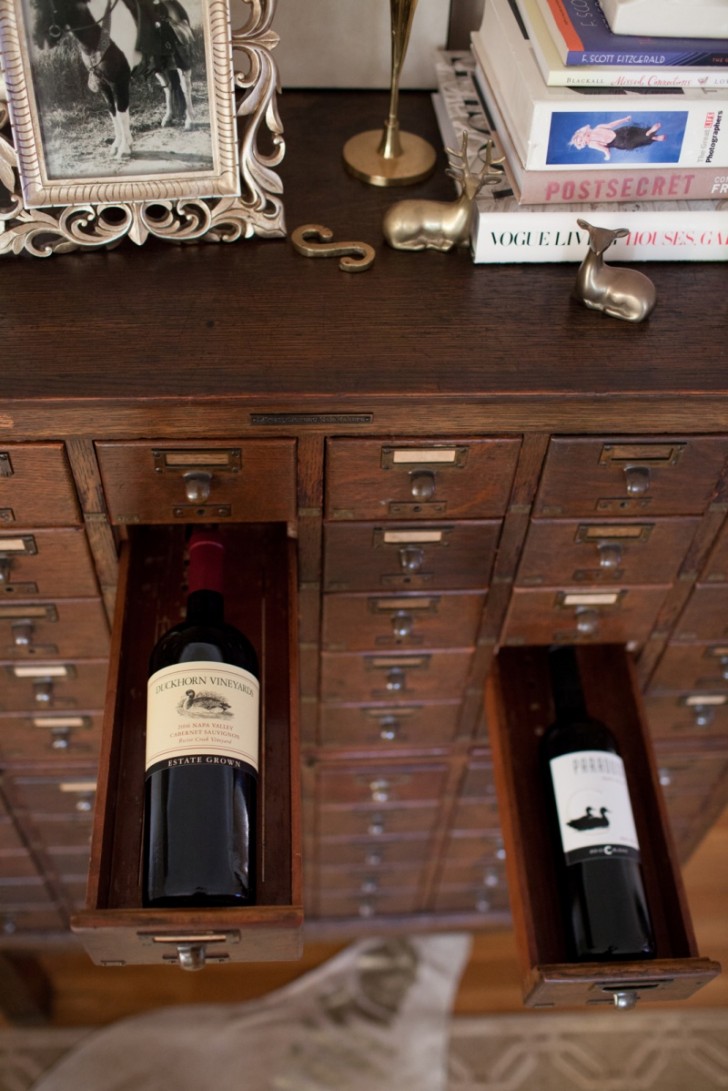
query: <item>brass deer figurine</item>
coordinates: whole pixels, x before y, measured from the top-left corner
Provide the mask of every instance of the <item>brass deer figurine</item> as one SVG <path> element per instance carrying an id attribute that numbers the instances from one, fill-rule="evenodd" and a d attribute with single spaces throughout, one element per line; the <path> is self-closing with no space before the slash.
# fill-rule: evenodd
<path id="1" fill-rule="evenodd" d="M 474 201 L 483 186 L 497 184 L 504 176 L 499 166 L 503 159 L 493 160 L 493 143 L 489 139 L 485 146 L 485 162 L 477 173 L 471 169 L 468 159 L 468 132 L 463 132 L 461 151 L 446 148 L 451 164 L 446 173 L 461 185 L 461 194 L 453 203 L 422 199 L 410 199 L 396 203 L 386 211 L 383 221 L 384 238 L 393 248 L 416 251 L 426 249 L 448 251 L 454 246 L 467 245 L 470 238 Z"/>
<path id="2" fill-rule="evenodd" d="M 651 313 L 656 301 L 656 290 L 651 280 L 639 271 L 622 267 L 615 268 L 604 264 L 603 255 L 615 239 L 626 237 L 630 232 L 625 228 L 611 229 L 595 226 L 582 219 L 577 219 L 578 225 L 589 233 L 589 249 L 579 269 L 573 293 L 574 297 L 590 308 L 602 311 L 610 316 L 634 322 L 642 321 Z"/>

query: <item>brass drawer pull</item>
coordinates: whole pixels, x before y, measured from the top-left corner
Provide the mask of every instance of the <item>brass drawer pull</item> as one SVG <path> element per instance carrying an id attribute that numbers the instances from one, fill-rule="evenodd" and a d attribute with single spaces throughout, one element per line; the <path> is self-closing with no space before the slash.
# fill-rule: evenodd
<path id="1" fill-rule="evenodd" d="M 650 485 L 650 471 L 648 467 L 639 465 L 629 465 L 624 467 L 624 471 L 627 491 L 631 496 L 643 496 L 648 492 Z"/>
<path id="2" fill-rule="evenodd" d="M 34 628 L 32 621 L 28 619 L 22 619 L 12 623 L 11 629 L 13 645 L 17 648 L 26 649 L 32 649 Z"/>
<path id="3" fill-rule="evenodd" d="M 403 610 L 399 610 L 394 612 L 391 618 L 392 629 L 395 637 L 404 638 L 411 636 L 414 625 L 414 620 L 411 614 Z"/>
<path id="4" fill-rule="evenodd" d="M 425 559 L 424 550 L 415 546 L 404 546 L 399 551 L 400 566 L 403 570 L 409 572 L 418 572 L 422 567 Z"/>
<path id="5" fill-rule="evenodd" d="M 195 504 L 206 502 L 210 496 L 213 477 L 211 473 L 204 471 L 191 471 L 183 475 L 186 499 L 191 503 Z"/>
<path id="6" fill-rule="evenodd" d="M 373 802 L 382 803 L 388 802 L 390 798 L 390 790 L 391 786 L 389 781 L 385 778 L 379 778 L 371 782 L 369 786 Z"/>
<path id="7" fill-rule="evenodd" d="M 583 635 L 593 635 L 598 629 L 600 617 L 598 611 L 590 607 L 578 607 L 575 612 L 576 616 L 576 628 L 579 633 Z"/>
<path id="8" fill-rule="evenodd" d="M 400 730 L 400 726 L 399 722 L 395 716 L 383 716 L 380 720 L 380 738 L 386 741 L 394 741 L 398 736 Z"/>
<path id="9" fill-rule="evenodd" d="M 0 585 L 5 585 L 10 583 L 11 563 L 9 559 L 4 557 L 0 557 Z"/>
<path id="10" fill-rule="evenodd" d="M 599 567 L 605 570 L 613 570 L 619 568 L 622 563 L 622 550 L 620 544 L 603 542 L 598 545 Z"/>
<path id="11" fill-rule="evenodd" d="M 417 500 L 430 500 L 435 495 L 436 489 L 436 479 L 435 475 L 432 471 L 420 470 L 410 474 L 410 488 L 412 497 Z"/>

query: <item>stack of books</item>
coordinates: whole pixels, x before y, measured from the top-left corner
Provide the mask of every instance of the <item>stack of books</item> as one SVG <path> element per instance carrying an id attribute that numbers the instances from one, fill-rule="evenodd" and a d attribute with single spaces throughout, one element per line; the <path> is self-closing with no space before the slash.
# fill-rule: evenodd
<path id="1" fill-rule="evenodd" d="M 581 261 L 588 245 L 588 234 L 577 225 L 578 217 L 605 227 L 626 227 L 630 234 L 612 245 L 608 257 L 625 260 L 728 260 L 728 39 L 648 38 L 613 34 L 597 0 L 486 0 L 482 24 L 472 37 L 471 52 L 440 51 L 437 58 L 438 92 L 432 97 L 446 148 L 460 148 L 463 130 L 470 132 L 470 161 L 490 138 L 505 161 L 503 181 L 480 192 L 474 221 L 472 247 L 475 262 L 515 262 Z"/>

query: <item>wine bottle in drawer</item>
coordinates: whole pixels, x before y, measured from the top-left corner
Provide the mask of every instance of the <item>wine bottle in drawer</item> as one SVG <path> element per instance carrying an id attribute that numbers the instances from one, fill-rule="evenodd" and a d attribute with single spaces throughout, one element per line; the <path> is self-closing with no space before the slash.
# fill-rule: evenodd
<path id="1" fill-rule="evenodd" d="M 552 647 L 549 657 L 556 720 L 543 737 L 542 750 L 560 844 L 556 846 L 561 897 L 570 957 L 577 960 L 643 959 L 654 956 L 655 947 L 640 866 L 640 852 L 622 758 L 610 729 L 587 714 L 574 646 Z"/>
<path id="2" fill-rule="evenodd" d="M 232 906 L 255 902 L 256 816 L 259 734 L 259 673 L 256 653 L 251 643 L 237 628 L 225 623 L 223 583 L 224 544 L 216 530 L 195 529 L 189 541 L 188 598 L 185 620 L 164 634 L 151 654 L 147 712 L 144 901 L 147 906 Z"/>

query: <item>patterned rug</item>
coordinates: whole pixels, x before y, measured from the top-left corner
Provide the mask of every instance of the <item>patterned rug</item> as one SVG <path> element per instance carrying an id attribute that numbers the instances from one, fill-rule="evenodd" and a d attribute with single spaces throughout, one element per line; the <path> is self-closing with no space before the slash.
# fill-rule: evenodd
<path id="1" fill-rule="evenodd" d="M 359 942 L 317 969 L 260 1001 L 236 1005 L 195 1005 L 162 1009 L 99 1028 L 0 1030 L 0 1091 L 205 1091 L 225 1087 L 230 1091 L 648 1091 L 728 1091 L 728 1011 L 721 1009 L 570 1013 L 535 1013 L 452 1019 L 450 1014 L 459 979 L 469 953 L 469 940 L 461 935 Z"/>

